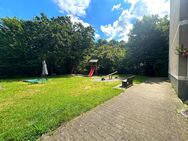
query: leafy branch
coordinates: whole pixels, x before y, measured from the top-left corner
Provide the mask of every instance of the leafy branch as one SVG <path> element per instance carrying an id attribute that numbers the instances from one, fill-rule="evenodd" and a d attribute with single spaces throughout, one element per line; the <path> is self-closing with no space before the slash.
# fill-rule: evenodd
<path id="1" fill-rule="evenodd" d="M 186 47 L 183 46 L 185 45 L 181 45 L 178 49 L 177 47 L 176 50 L 178 53 L 179 54 L 183 56 L 188 56 L 188 48 Z"/>

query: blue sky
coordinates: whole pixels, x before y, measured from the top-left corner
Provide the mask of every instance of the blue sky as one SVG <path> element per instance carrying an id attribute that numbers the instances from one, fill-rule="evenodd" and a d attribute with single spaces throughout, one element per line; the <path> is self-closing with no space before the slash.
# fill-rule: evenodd
<path id="1" fill-rule="evenodd" d="M 0 18 L 7 17 L 16 17 L 22 19 L 31 19 L 35 16 L 39 15 L 42 11 L 45 14 L 50 17 L 57 16 L 70 15 L 73 22 L 81 22 L 86 26 L 90 25 L 95 28 L 96 33 L 95 38 L 104 38 L 108 40 L 114 39 L 119 40 L 123 40 L 127 41 L 127 35 L 132 28 L 135 19 L 141 19 L 145 15 L 154 14 L 158 14 L 162 17 L 167 14 L 169 14 L 169 0 L 0 0 Z"/>

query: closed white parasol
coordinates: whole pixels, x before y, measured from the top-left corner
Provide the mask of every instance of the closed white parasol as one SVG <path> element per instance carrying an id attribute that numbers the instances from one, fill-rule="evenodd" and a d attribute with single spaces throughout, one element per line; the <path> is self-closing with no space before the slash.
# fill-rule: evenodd
<path id="1" fill-rule="evenodd" d="M 42 63 L 42 76 L 47 76 L 48 74 L 47 65 L 45 60 L 43 60 Z"/>

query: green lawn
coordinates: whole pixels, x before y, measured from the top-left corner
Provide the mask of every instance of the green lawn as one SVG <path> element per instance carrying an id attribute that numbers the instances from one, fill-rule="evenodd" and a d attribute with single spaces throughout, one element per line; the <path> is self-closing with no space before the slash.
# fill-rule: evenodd
<path id="1" fill-rule="evenodd" d="M 136 75 L 135 78 L 134 82 L 135 84 L 139 84 L 147 80 L 148 78 L 149 77 L 138 75 Z"/>
<path id="2" fill-rule="evenodd" d="M 134 80 L 134 84 L 139 84 L 147 80 L 149 78 L 147 76 L 135 75 L 134 76 L 135 76 Z M 122 78 L 125 78 L 130 76 L 132 76 L 134 75 L 128 74 L 121 74 L 119 75 L 114 75 Z"/>
<path id="3" fill-rule="evenodd" d="M 81 77 L 61 76 L 63 77 L 50 78 L 47 83 L 43 84 L 28 84 L 18 80 L 1 80 L 0 83 L 0 140 L 7 140 L 11 141 L 22 140 L 34 140 L 38 138 L 43 133 L 47 132 L 56 128 L 62 123 L 67 121 L 73 118 L 103 102 L 121 93 L 123 90 L 112 88 L 121 83 L 120 81 L 112 82 L 96 82 L 89 78 L 85 77 Z M 137 80 L 140 82 L 142 80 Z"/>

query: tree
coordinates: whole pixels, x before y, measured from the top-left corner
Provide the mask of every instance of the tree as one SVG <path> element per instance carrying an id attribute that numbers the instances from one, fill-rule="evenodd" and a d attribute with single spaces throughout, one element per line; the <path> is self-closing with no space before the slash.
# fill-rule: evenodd
<path id="1" fill-rule="evenodd" d="M 106 40 L 101 38 L 102 39 L 99 39 L 96 45 L 98 47 L 99 47 L 108 43 Z"/>
<path id="2" fill-rule="evenodd" d="M 111 73 L 115 71 L 118 71 L 122 66 L 122 62 L 125 56 L 125 49 L 118 47 L 106 45 L 104 45 L 97 48 L 97 50 L 93 53 L 95 54 L 94 58 L 98 58 L 99 60 L 99 73 L 106 74 Z"/>
<path id="3" fill-rule="evenodd" d="M 88 65 L 88 61 L 91 59 L 99 59 L 99 62 L 98 73 L 102 74 L 106 74 L 111 73 L 114 71 L 121 71 L 123 67 L 123 61 L 125 57 L 126 53 L 126 51 L 125 47 L 122 47 L 122 42 L 114 41 L 110 41 L 108 42 L 101 39 L 97 43 L 96 42 L 94 47 L 88 49 L 86 55 L 85 53 L 84 58 L 79 66 L 80 66 L 80 73 L 82 69 L 84 72 L 88 72 L 90 68 Z M 103 42 L 101 45 L 101 41 Z"/>
<path id="4" fill-rule="evenodd" d="M 86 51 L 94 45 L 94 31 L 92 27 L 85 27 L 80 23 L 71 23 L 70 17 L 64 16 L 54 18 L 49 18 L 43 14 L 39 15 L 41 16 L 37 16 L 32 20 L 21 20 L 14 18 L 5 18 L 1 19 L 0 24 L 0 76 L 6 75 L 10 76 L 11 75 L 41 75 L 41 63 L 44 58 L 47 63 L 50 74 L 67 74 L 72 73 L 78 71 L 78 65 L 81 61 Z"/>
<path id="5" fill-rule="evenodd" d="M 129 35 L 129 40 L 126 46 L 128 47 L 128 52 L 126 60 L 126 65 L 129 70 L 129 71 L 133 71 L 136 73 L 143 73 L 147 75 L 154 76 L 166 76 L 168 72 L 168 42 L 169 22 L 167 18 L 168 17 L 160 18 L 155 15 L 151 15 L 153 16 L 144 16 L 142 20 L 135 23 L 133 28 Z"/>

